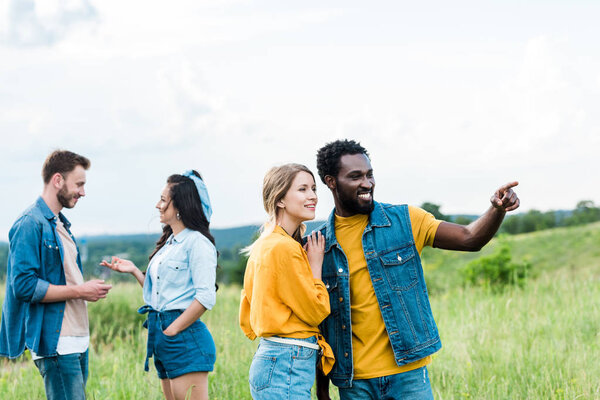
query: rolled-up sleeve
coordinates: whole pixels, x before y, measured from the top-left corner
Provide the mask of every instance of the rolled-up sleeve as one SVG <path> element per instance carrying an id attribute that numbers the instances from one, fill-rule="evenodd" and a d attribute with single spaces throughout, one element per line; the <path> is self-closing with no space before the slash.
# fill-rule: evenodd
<path id="1" fill-rule="evenodd" d="M 239 321 L 240 327 L 245 335 L 250 339 L 253 340 L 255 339 L 257 335 L 253 330 L 250 321 L 250 303 L 247 297 L 245 289 L 242 289 L 241 294 L 240 306 L 239 315 Z"/>
<path id="2" fill-rule="evenodd" d="M 194 242 L 191 247 L 190 254 L 190 264 L 192 281 L 195 291 L 194 298 L 209 310 L 213 308 L 216 302 L 216 285 L 217 250 L 214 245 L 202 236 L 196 236 Z"/>
<path id="3" fill-rule="evenodd" d="M 9 262 L 11 266 L 9 278 L 14 296 L 21 301 L 35 303 L 39 302 L 44 298 L 49 286 L 49 282 L 39 278 L 41 263 L 41 252 L 40 248 L 41 238 L 41 228 L 39 224 L 29 217 L 23 216 L 15 225 L 11 233 L 10 242 L 10 257 Z"/>

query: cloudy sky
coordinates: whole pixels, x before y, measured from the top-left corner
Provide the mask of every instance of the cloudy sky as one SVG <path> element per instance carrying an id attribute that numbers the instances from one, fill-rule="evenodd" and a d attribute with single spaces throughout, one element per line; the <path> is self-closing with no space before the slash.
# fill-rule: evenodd
<path id="1" fill-rule="evenodd" d="M 261 186 L 264 173 L 271 165 L 300 161 L 316 171 L 314 156 L 320 145 L 340 137 L 360 140 L 370 151 L 377 181 L 376 198 L 384 202 L 417 204 L 428 201 L 440 204 L 445 213 L 480 213 L 487 209 L 489 196 L 500 184 L 518 179 L 523 211 L 573 208 L 578 200 L 587 199 L 600 203 L 600 170 L 597 159 L 600 148 L 600 24 L 600 3 L 593 1 L 425 1 L 421 2 L 192 0 L 188 1 L 0 0 L 0 192 L 0 240 L 6 240 L 9 228 L 20 212 L 42 191 L 40 169 L 45 156 L 55 148 L 68 148 L 91 158 L 86 198 L 66 213 L 76 234 L 155 232 L 160 228 L 154 207 L 167 175 L 195 167 L 205 176 L 214 204 L 213 227 L 228 227 L 263 221 Z M 316 217 L 324 219 L 333 206 L 325 185 L 319 184 L 320 200 Z"/>

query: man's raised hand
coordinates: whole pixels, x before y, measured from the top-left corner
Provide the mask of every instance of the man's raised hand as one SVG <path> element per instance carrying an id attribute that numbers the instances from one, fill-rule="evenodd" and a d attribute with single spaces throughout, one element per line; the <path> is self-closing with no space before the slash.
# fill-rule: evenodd
<path id="1" fill-rule="evenodd" d="M 492 206 L 501 211 L 505 212 L 512 211 L 518 208 L 520 204 L 520 201 L 516 193 L 512 188 L 518 185 L 518 181 L 513 181 L 502 186 L 493 194 L 490 200 L 492 204 Z"/>

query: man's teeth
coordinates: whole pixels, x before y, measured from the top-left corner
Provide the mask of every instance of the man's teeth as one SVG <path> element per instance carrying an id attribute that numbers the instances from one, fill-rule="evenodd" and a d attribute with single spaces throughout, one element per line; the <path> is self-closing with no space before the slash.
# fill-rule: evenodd
<path id="1" fill-rule="evenodd" d="M 359 194 L 358 197 L 364 200 L 370 200 L 371 196 L 371 194 L 369 193 L 362 193 L 364 194 Z"/>

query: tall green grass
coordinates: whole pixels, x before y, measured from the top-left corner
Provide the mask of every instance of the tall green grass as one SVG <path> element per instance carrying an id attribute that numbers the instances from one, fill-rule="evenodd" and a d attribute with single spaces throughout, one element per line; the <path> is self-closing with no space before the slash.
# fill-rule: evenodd
<path id="1" fill-rule="evenodd" d="M 508 238 L 515 258 L 531 261 L 536 276 L 522 289 L 516 288 L 497 293 L 462 285 L 456 268 L 481 255 L 432 251 L 424 253 L 427 281 L 434 289 L 431 294 L 432 307 L 442 337 L 443 347 L 429 367 L 435 399 L 600 399 L 600 224 L 583 227 L 558 229 Z M 136 310 L 142 303 L 140 286 L 132 283 L 116 285 L 105 300 L 89 304 L 91 331 L 90 375 L 87 388 L 89 399 L 162 399 L 161 389 L 151 362 L 151 373 L 143 372 L 146 332 L 141 326 L 144 317 L 137 314 Z M 217 306 L 203 317 L 214 337 L 218 352 L 215 371 L 208 376 L 211 399 L 249 399 L 248 370 L 256 345 L 242 334 L 237 324 L 240 287 L 230 286 L 219 289 Z M 0 399 L 44 399 L 43 383 L 36 368 L 27 356 L 16 361 L 0 360 Z M 0 286 L 0 302 L 3 297 L 4 284 Z M 493 251 L 493 243 L 483 254 Z"/>
<path id="2" fill-rule="evenodd" d="M 543 275 L 526 289 L 513 289 L 497 295 L 481 289 L 456 289 L 431 300 L 443 341 L 443 349 L 435 358 L 430 370 L 435 397 L 439 399 L 600 399 L 600 268 L 593 274 L 575 274 L 567 270 Z"/>

